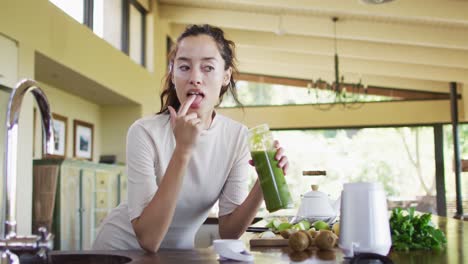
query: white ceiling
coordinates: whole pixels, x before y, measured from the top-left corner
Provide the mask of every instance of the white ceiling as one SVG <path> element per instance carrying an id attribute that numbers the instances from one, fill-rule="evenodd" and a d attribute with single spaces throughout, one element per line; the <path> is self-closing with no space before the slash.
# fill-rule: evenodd
<path id="1" fill-rule="evenodd" d="M 223 28 L 228 36 L 236 42 L 241 72 L 306 79 L 333 78 L 333 23 L 331 18 L 335 16 L 340 19 L 337 23 L 338 53 L 340 57 L 340 70 L 348 81 L 355 81 L 362 77 L 364 83 L 377 86 L 444 92 L 448 92 L 449 82 L 453 81 L 468 84 L 468 0 L 400 0 L 378 5 L 365 4 L 360 0 L 181 0 L 160 0 L 159 10 L 161 18 L 169 20 L 174 38 L 182 31 L 186 24 L 209 23 Z"/>

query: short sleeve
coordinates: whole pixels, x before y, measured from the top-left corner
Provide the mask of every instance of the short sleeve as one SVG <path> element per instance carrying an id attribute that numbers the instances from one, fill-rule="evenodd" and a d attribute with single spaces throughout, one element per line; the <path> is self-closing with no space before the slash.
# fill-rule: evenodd
<path id="1" fill-rule="evenodd" d="M 250 154 L 247 141 L 247 128 L 243 127 L 240 134 L 239 143 L 236 145 L 237 149 L 232 149 L 233 153 L 238 153 L 235 157 L 234 162 L 223 188 L 219 200 L 219 211 L 218 216 L 220 217 L 229 214 L 237 208 L 246 198 L 249 192 L 248 187 L 248 174 Z"/>
<path id="2" fill-rule="evenodd" d="M 146 207 L 153 197 L 157 190 L 157 186 L 155 172 L 155 162 L 156 148 L 154 142 L 144 127 L 135 122 L 129 129 L 127 136 L 126 154 L 127 160 L 128 179 L 127 194 L 130 221 L 140 216 L 144 208 Z"/>

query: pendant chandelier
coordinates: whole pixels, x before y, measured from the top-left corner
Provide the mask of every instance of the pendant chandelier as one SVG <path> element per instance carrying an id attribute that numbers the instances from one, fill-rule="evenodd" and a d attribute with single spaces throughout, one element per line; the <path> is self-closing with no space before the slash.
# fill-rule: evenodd
<path id="1" fill-rule="evenodd" d="M 313 79 L 307 86 L 309 90 L 309 95 L 311 88 L 315 89 L 316 102 L 314 106 L 321 110 L 328 110 L 337 105 L 341 105 L 345 108 L 356 109 L 362 107 L 364 98 L 367 93 L 367 87 L 363 85 L 361 79 L 360 79 L 358 83 L 345 83 L 344 76 L 340 76 L 339 67 L 339 58 L 337 50 L 336 23 L 339 19 L 333 16 L 332 20 L 334 24 L 334 80 L 333 84 L 319 78 L 314 83 Z"/>

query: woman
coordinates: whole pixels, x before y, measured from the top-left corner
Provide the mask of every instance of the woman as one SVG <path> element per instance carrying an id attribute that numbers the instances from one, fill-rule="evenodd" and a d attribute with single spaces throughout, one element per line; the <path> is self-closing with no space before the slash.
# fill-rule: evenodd
<path id="1" fill-rule="evenodd" d="M 232 74 L 236 72 L 234 49 L 234 42 L 225 39 L 223 30 L 207 25 L 188 27 L 177 40 L 177 44 L 170 56 L 170 68 L 161 97 L 162 107 L 157 115 L 138 120 L 129 129 L 127 139 L 128 201 L 115 208 L 103 222 L 93 247 L 98 250 L 121 249 L 143 249 L 150 252 L 156 252 L 160 248 L 193 248 L 195 234 L 207 217 L 211 207 L 219 200 L 219 233 L 222 238 L 238 239 L 251 223 L 263 199 L 258 179 L 249 194 L 247 187 L 248 168 L 250 157 L 247 140 L 247 128 L 243 125 L 219 114 L 214 109 L 229 88 L 235 96 L 235 81 Z M 289 160 L 283 154 L 283 149 L 277 146 L 276 158 L 279 166 L 286 172 Z"/>

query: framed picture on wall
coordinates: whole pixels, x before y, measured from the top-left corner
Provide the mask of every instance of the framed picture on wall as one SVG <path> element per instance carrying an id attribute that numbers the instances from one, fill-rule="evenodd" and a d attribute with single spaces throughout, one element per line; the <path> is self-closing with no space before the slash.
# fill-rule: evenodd
<path id="1" fill-rule="evenodd" d="M 48 158 L 65 158 L 66 156 L 67 144 L 67 125 L 68 121 L 67 117 L 54 113 L 52 113 L 53 120 L 54 138 L 54 155 L 46 154 L 47 159 Z"/>
<path id="2" fill-rule="evenodd" d="M 73 141 L 74 149 L 74 157 L 81 159 L 86 159 L 91 161 L 93 157 L 93 151 L 94 137 L 93 124 L 78 120 L 74 120 L 73 124 L 74 130 L 74 137 Z"/>

